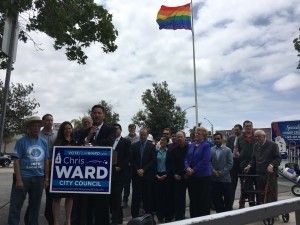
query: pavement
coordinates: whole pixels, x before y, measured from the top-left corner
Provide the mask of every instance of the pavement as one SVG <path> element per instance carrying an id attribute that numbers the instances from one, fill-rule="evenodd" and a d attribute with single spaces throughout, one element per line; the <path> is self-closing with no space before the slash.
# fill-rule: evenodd
<path id="1" fill-rule="evenodd" d="M 11 189 L 13 169 L 11 164 L 9 168 L 0 168 L 0 225 L 4 225 L 7 224 L 8 213 L 9 209 L 10 193 Z M 293 183 L 282 177 L 279 177 L 278 182 L 278 188 L 279 190 L 278 199 L 281 200 L 287 199 L 296 197 L 292 194 L 291 189 Z M 293 225 L 297 223 L 295 223 L 295 214 L 294 212 L 290 214 L 289 222 L 284 223 L 281 216 L 275 219 L 275 224 L 289 224 Z M 47 225 L 44 215 L 45 199 L 45 193 L 42 199 L 42 203 L 40 213 L 40 225 Z M 123 219 L 123 224 L 127 224 L 131 220 L 130 207 L 130 201 L 129 203 L 129 207 L 123 209 L 124 218 Z M 234 205 L 234 209 L 238 209 L 238 201 L 240 193 L 239 187 L 236 192 L 235 200 Z M 62 225 L 64 221 L 63 214 L 64 216 L 64 208 L 65 207 L 61 206 L 61 219 L 60 221 Z M 21 217 L 23 219 L 25 211 L 27 202 L 25 202 L 22 210 Z M 189 217 L 188 196 L 187 198 L 186 218 L 190 218 Z M 249 225 L 259 225 L 263 224 L 262 220 L 257 222 L 248 224 Z M 215 211 L 211 210 L 211 214 L 215 214 Z M 23 221 L 21 221 L 19 225 L 24 225 Z"/>

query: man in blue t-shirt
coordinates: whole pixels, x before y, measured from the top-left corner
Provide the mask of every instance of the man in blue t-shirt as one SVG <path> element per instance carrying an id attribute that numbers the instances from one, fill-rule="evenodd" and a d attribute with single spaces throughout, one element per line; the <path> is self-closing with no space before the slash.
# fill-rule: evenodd
<path id="1" fill-rule="evenodd" d="M 20 216 L 22 207 L 27 194 L 29 194 L 29 200 L 28 204 L 29 208 L 29 225 L 38 225 L 39 211 L 44 187 L 49 187 L 49 153 L 47 141 L 39 136 L 39 133 L 42 126 L 42 120 L 37 116 L 33 116 L 26 121 L 25 126 L 28 133 L 18 140 L 17 141 L 13 152 L 11 156 L 14 160 L 14 169 L 13 182 L 12 186 L 10 204 L 8 222 L 9 225 L 18 225 L 20 221 Z"/>

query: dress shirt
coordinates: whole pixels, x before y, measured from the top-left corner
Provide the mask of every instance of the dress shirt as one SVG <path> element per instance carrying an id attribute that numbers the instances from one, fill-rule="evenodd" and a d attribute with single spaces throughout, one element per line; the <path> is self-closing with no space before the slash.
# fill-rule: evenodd
<path id="1" fill-rule="evenodd" d="M 114 151 L 117 145 L 119 140 L 120 140 L 120 136 L 119 138 L 116 138 L 112 148 L 113 148 Z"/>
<path id="2" fill-rule="evenodd" d="M 221 154 L 222 148 L 220 147 L 216 147 L 216 155 L 218 160 L 220 155 Z"/>

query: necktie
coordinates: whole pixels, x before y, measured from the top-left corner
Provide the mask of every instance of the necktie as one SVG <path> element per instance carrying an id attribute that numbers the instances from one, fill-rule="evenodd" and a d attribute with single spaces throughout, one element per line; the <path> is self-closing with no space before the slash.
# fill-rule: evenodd
<path id="1" fill-rule="evenodd" d="M 145 142 L 141 142 L 140 149 L 140 154 L 141 158 L 140 165 L 142 168 L 142 161 L 145 147 Z"/>
<path id="2" fill-rule="evenodd" d="M 96 139 L 99 133 L 99 127 L 97 127 L 96 130 L 95 135 L 95 139 Z"/>

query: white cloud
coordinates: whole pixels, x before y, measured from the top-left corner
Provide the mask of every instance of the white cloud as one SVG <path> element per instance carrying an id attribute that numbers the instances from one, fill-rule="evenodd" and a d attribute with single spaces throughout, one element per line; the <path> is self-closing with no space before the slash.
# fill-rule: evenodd
<path id="1" fill-rule="evenodd" d="M 186 4 L 181 0 L 128 1 L 122 0 L 96 1 L 103 4 L 113 15 L 113 21 L 119 32 L 117 40 L 118 48 L 115 53 L 107 54 L 101 52 L 101 46 L 97 44 L 86 50 L 89 57 L 86 65 L 79 65 L 66 59 L 63 50 L 55 51 L 52 46 L 53 41 L 44 34 L 32 34 L 37 43 L 43 43 L 44 52 L 36 52 L 31 43 L 25 44 L 19 43 L 17 61 L 12 72 L 11 82 L 34 83 L 35 92 L 32 96 L 41 104 L 38 114 L 53 113 L 56 123 L 80 117 L 93 105 L 103 99 L 112 104 L 116 112 L 120 114 L 121 125 L 126 127 L 135 113 L 142 108 L 141 95 L 147 89 L 152 89 L 152 83 L 167 81 L 172 94 L 177 98 L 177 102 L 183 109 L 195 105 L 192 44 L 191 32 L 184 30 L 159 30 L 155 20 L 157 12 L 162 4 L 172 6 Z M 210 129 L 210 125 L 202 118 L 207 117 L 217 128 L 230 129 L 236 123 L 241 123 L 248 118 L 261 127 L 269 127 L 273 120 L 285 119 L 287 115 L 293 115 L 295 119 L 299 119 L 300 103 L 295 96 L 299 96 L 299 74 L 296 69 L 298 62 L 297 53 L 294 49 L 292 40 L 299 35 L 300 6 L 297 0 L 286 1 L 256 0 L 249 1 L 231 0 L 230 1 L 216 0 L 212 1 L 200 1 L 200 6 L 195 19 L 195 43 L 199 112 L 199 120 Z M 195 109 L 186 110 L 190 128 L 195 124 Z M 282 78 L 282 73 L 287 75 Z"/>
<path id="2" fill-rule="evenodd" d="M 291 91 L 293 89 L 298 88 L 299 90 L 300 86 L 300 75 L 292 73 L 293 74 L 289 74 L 281 78 L 274 83 L 274 89 L 277 91 Z"/>

